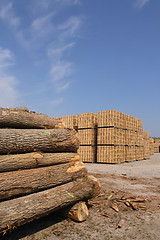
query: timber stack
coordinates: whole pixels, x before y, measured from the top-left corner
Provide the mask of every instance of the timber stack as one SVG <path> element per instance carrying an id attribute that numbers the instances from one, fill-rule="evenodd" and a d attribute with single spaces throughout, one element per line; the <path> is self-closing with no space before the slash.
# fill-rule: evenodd
<path id="1" fill-rule="evenodd" d="M 0 232 L 5 232 L 7 229 L 11 229 L 57 210 L 64 208 L 68 212 L 71 217 L 81 221 L 88 215 L 87 209 L 82 201 L 86 200 L 95 196 L 100 192 L 100 185 L 95 177 L 89 176 L 83 162 L 79 160 L 79 156 L 77 153 L 79 146 L 79 140 L 77 136 L 77 132 L 73 129 L 65 128 L 61 118 L 52 118 L 43 114 L 38 114 L 34 112 L 29 112 L 27 108 L 18 108 L 8 109 L 0 108 Z"/>
<path id="2" fill-rule="evenodd" d="M 78 134 L 80 142 L 80 146 L 78 151 L 81 159 L 84 162 L 96 162 L 96 157 L 97 149 L 96 145 L 97 139 L 97 114 L 90 112 L 91 113 L 86 113 L 78 114 Z"/>

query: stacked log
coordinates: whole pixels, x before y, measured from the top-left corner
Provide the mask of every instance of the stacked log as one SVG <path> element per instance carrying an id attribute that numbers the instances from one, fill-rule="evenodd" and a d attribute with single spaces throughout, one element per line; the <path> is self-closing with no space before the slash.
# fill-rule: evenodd
<path id="1" fill-rule="evenodd" d="M 75 130 L 65 128 L 60 118 L 51 118 L 45 115 L 33 112 L 29 112 L 27 108 L 21 109 L 5 109 L 1 108 L 0 111 L 0 232 L 2 232 L 38 218 L 54 211 L 92 197 L 98 194 L 100 190 L 100 185 L 94 177 L 88 175 L 84 163 L 80 161 L 77 152 L 79 145 L 79 141 Z M 73 208 L 71 208 L 71 216 L 77 220 L 78 215 L 80 219 L 84 219 L 82 215 L 74 214 Z M 86 212 L 85 217 L 89 213 Z"/>

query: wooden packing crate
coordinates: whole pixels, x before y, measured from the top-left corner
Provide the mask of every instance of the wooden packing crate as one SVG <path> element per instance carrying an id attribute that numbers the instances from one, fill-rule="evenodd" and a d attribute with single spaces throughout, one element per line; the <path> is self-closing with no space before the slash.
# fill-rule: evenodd
<path id="1" fill-rule="evenodd" d="M 132 146 L 133 144 L 133 146 L 137 144 L 138 137 L 138 133 L 135 131 L 129 130 L 125 130 L 125 145 Z"/>
<path id="2" fill-rule="evenodd" d="M 124 128 L 125 126 L 125 120 L 124 118 L 125 114 L 121 113 L 121 112 L 113 110 L 108 110 L 106 111 L 99 111 L 98 114 L 98 127 L 111 127 Z"/>
<path id="3" fill-rule="evenodd" d="M 78 128 L 78 116 L 74 115 L 69 115 L 67 116 L 63 116 L 62 119 L 64 123 L 67 128 L 76 129 Z"/>
<path id="4" fill-rule="evenodd" d="M 78 114 L 78 129 L 91 128 L 95 128 L 97 125 L 97 114 L 90 112 L 88 113 L 86 113 Z"/>
<path id="5" fill-rule="evenodd" d="M 143 133 L 143 138 L 145 139 L 149 139 L 149 132 L 147 131 L 142 131 Z"/>
<path id="6" fill-rule="evenodd" d="M 90 162 L 94 163 L 96 160 L 96 146 L 80 146 L 78 150 L 78 154 L 80 155 L 80 160 L 84 162 Z"/>
<path id="7" fill-rule="evenodd" d="M 123 146 L 97 146 L 97 162 L 100 163 L 120 163 L 125 161 L 125 147 Z"/>
<path id="8" fill-rule="evenodd" d="M 154 149 L 154 153 L 159 153 L 160 151 L 159 146 L 155 146 Z"/>
<path id="9" fill-rule="evenodd" d="M 143 124 L 142 120 L 136 118 L 132 116 L 126 114 L 125 117 L 125 129 L 130 130 L 138 131 L 142 131 L 143 129 Z"/>
<path id="10" fill-rule="evenodd" d="M 98 128 L 97 138 L 97 142 L 98 146 L 99 144 L 112 145 L 125 145 L 125 131 L 126 130 L 117 128 L 111 127 L 109 128 Z"/>
<path id="11" fill-rule="evenodd" d="M 143 148 L 145 147 L 141 146 L 136 146 L 136 160 L 140 160 L 144 159 L 144 155 L 143 157 L 144 153 L 142 152 L 144 152 Z"/>
<path id="12" fill-rule="evenodd" d="M 78 136 L 80 141 L 80 145 L 96 145 L 96 134 L 97 130 L 94 128 L 90 129 L 82 129 L 78 130 Z"/>
<path id="13" fill-rule="evenodd" d="M 149 138 L 150 150 L 150 155 L 153 155 L 154 153 L 154 139 L 153 138 Z"/>
<path id="14" fill-rule="evenodd" d="M 125 160 L 126 162 L 135 161 L 136 159 L 136 146 L 125 146 Z"/>

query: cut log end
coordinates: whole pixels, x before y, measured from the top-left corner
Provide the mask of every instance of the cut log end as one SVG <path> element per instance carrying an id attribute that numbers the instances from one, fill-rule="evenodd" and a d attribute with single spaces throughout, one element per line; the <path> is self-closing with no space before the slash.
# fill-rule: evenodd
<path id="1" fill-rule="evenodd" d="M 64 209 L 63 208 L 61 212 L 63 216 L 70 218 L 75 221 L 80 222 L 85 221 L 87 218 L 89 214 L 88 208 L 85 202 L 79 202 L 70 207 L 68 207 Z"/>

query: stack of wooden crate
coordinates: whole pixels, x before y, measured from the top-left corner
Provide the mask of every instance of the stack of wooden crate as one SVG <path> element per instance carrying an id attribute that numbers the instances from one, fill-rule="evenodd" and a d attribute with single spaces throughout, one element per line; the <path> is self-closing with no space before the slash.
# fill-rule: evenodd
<path id="1" fill-rule="evenodd" d="M 149 139 L 150 147 L 150 155 L 153 155 L 154 153 L 154 139 L 152 138 Z"/>
<path id="2" fill-rule="evenodd" d="M 155 139 L 154 142 L 154 151 L 155 153 L 159 153 L 160 151 L 160 139 Z"/>
<path id="3" fill-rule="evenodd" d="M 131 161 L 143 159 L 144 150 L 143 145 L 143 130 L 142 121 L 133 117 L 114 110 L 110 110 L 106 111 L 100 111 L 98 114 L 98 125 L 97 148 L 97 162 L 116 163 L 127 161 Z"/>
<path id="4" fill-rule="evenodd" d="M 80 156 L 80 159 L 84 162 L 96 162 L 96 142 L 97 132 L 96 134 L 97 128 L 97 114 L 93 113 L 83 113 L 78 115 L 78 134 L 80 142 L 80 146 L 78 152 Z"/>
<path id="5" fill-rule="evenodd" d="M 109 110 L 107 111 L 102 111 L 98 112 L 98 129 L 97 134 L 98 132 L 97 139 L 97 162 L 112 163 L 124 162 L 125 158 L 125 149 L 124 145 L 125 139 L 125 132 L 124 128 L 125 124 L 124 118 L 124 114 L 120 112 L 113 110 Z"/>
<path id="6" fill-rule="evenodd" d="M 150 147 L 149 132 L 147 131 L 143 131 L 143 144 L 144 142 L 143 151 L 143 159 L 147 159 L 150 158 Z"/>
<path id="7" fill-rule="evenodd" d="M 67 116 L 63 116 L 62 119 L 66 128 L 69 128 L 77 130 L 78 126 L 78 117 L 75 115 L 69 115 Z"/>
<path id="8" fill-rule="evenodd" d="M 142 120 L 136 118 L 132 116 L 126 114 L 124 115 L 125 121 L 125 161 L 130 161 L 139 160 L 143 159 L 143 135 L 142 130 L 143 132 L 143 127 Z"/>

